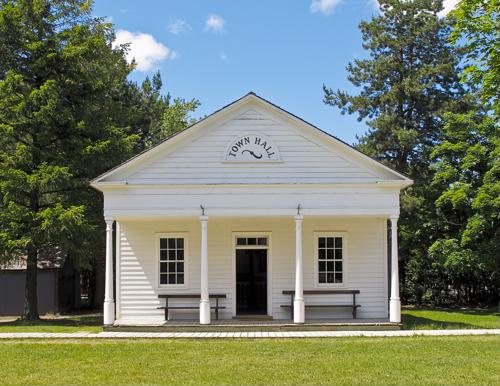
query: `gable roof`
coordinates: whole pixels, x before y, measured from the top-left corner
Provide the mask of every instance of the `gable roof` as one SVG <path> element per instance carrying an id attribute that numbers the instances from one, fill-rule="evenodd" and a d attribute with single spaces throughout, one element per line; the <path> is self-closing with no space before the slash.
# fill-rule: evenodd
<path id="1" fill-rule="evenodd" d="M 269 108 L 279 113 L 301 125 L 306 130 L 310 130 L 322 136 L 327 140 L 341 146 L 356 158 L 360 158 L 374 167 L 382 170 L 394 177 L 394 180 L 383 182 L 388 183 L 392 183 L 403 188 L 410 185 L 414 182 L 407 177 L 372 158 L 345 142 L 290 112 L 259 96 L 253 92 L 249 93 L 219 109 L 184 129 L 166 138 L 157 144 L 141 152 L 122 163 L 93 179 L 90 183 L 91 186 L 99 189 L 100 186 L 112 184 L 116 186 L 117 182 L 108 182 L 103 180 L 111 177 L 116 174 L 124 172 L 135 167 L 145 160 L 161 152 L 166 148 L 196 131 L 199 130 L 225 115 L 234 111 L 243 105 L 252 101 L 258 103 L 262 106 Z"/>

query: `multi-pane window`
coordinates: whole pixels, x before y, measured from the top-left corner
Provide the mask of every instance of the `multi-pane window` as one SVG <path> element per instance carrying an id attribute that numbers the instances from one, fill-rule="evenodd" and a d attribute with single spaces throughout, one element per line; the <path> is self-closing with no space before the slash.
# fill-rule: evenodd
<path id="1" fill-rule="evenodd" d="M 266 237 L 237 237 L 236 240 L 236 244 L 238 247 L 253 246 L 267 246 L 268 244 L 268 238 Z"/>
<path id="2" fill-rule="evenodd" d="M 160 285 L 180 285 L 184 284 L 185 276 L 185 247 L 184 238 L 180 237 L 162 237 L 160 240 L 160 268 L 159 272 L 160 276 Z"/>
<path id="3" fill-rule="evenodd" d="M 343 271 L 344 267 L 343 254 L 343 237 L 339 236 L 328 236 L 324 237 L 322 236 L 317 238 L 318 256 L 318 284 L 343 284 Z"/>

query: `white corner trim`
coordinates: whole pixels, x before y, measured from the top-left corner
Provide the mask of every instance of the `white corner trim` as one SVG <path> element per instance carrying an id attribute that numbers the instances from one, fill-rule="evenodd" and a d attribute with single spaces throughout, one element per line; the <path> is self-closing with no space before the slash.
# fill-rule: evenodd
<path id="1" fill-rule="evenodd" d="M 412 185 L 413 185 L 414 181 L 412 180 L 407 179 L 405 180 L 385 180 L 377 181 L 376 184 L 382 187 L 389 187 L 393 188 L 394 187 L 398 188 L 402 190 Z"/>

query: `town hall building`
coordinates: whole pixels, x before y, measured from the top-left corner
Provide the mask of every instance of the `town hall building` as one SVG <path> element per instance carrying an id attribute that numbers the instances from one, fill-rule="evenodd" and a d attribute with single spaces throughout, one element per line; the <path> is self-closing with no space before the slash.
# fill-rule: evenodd
<path id="1" fill-rule="evenodd" d="M 299 324 L 317 320 L 368 320 L 400 324 L 397 229 L 400 191 L 412 184 L 410 179 L 365 155 L 338 139 L 253 93 L 250 93 L 93 180 L 90 185 L 104 193 L 104 214 L 107 228 L 104 324 L 117 326 L 138 325 L 166 325 L 176 320 L 190 320 L 203 325 L 237 319 L 281 320 Z"/>

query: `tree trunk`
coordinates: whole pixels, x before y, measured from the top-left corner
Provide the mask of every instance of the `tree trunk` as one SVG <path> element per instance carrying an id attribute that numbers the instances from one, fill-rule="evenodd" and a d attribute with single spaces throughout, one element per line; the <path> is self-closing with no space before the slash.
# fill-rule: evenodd
<path id="1" fill-rule="evenodd" d="M 81 270 L 75 267 L 73 281 L 73 308 L 74 310 L 78 310 L 82 308 L 81 299 Z"/>
<path id="2" fill-rule="evenodd" d="M 74 268 L 73 261 L 67 253 L 61 272 L 60 273 L 59 287 L 60 311 L 63 312 L 71 312 L 74 308 L 74 278 L 75 272 Z"/>
<path id="3" fill-rule="evenodd" d="M 25 292 L 24 319 L 32 321 L 39 319 L 38 307 L 37 284 L 37 258 L 38 252 L 36 248 L 32 246 L 29 246 L 27 252 L 27 260 L 26 273 Z"/>
<path id="4" fill-rule="evenodd" d="M 101 249 L 101 253 L 99 253 L 93 267 L 94 271 L 94 299 L 93 308 L 98 309 L 102 309 L 104 297 L 105 277 L 105 242 L 104 242 Z M 103 230 L 102 235 L 104 239 L 105 233 Z"/>
<path id="5" fill-rule="evenodd" d="M 93 308 L 95 308 L 96 282 L 95 277 L 95 268 L 93 265 L 91 269 L 87 271 L 88 279 L 88 307 L 92 309 Z"/>

